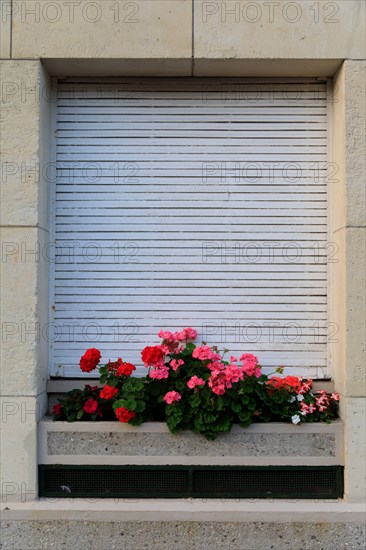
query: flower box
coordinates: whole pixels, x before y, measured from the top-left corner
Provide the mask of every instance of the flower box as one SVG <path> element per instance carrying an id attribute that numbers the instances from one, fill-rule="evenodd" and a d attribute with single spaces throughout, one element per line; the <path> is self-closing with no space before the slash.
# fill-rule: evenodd
<path id="1" fill-rule="evenodd" d="M 275 422 L 265 423 L 255 423 L 245 429 L 235 425 L 229 433 L 221 434 L 213 441 L 209 441 L 201 435 L 186 431 L 175 435 L 171 434 L 166 424 L 161 422 L 147 422 L 137 427 L 116 422 L 53 422 L 51 418 L 46 417 L 39 422 L 39 464 L 119 465 L 172 465 L 176 464 L 203 465 L 251 465 L 256 466 L 277 465 L 286 466 L 343 465 L 343 421 L 337 420 L 330 424 L 314 423 L 296 425 Z"/>
<path id="2" fill-rule="evenodd" d="M 219 350 L 217 346 L 209 346 L 204 342 L 198 347 L 191 341 L 197 339 L 197 331 L 189 326 L 180 332 L 160 331 L 158 335 L 162 340 L 161 345 L 147 346 L 141 352 L 142 363 L 149 369 L 147 377 L 137 378 L 131 376 L 136 367 L 120 357 L 115 361 L 100 366 L 101 352 L 95 348 L 88 349 L 80 360 L 80 369 L 88 374 L 98 368 L 102 387 L 86 385 L 83 390 L 75 389 L 69 392 L 66 399 L 53 406 L 54 420 L 59 421 L 107 421 L 116 419 L 136 427 L 152 421 L 164 420 L 172 433 L 190 430 L 204 435 L 208 439 L 213 440 L 220 434 L 230 432 L 235 423 L 246 428 L 253 423 L 286 421 L 295 424 L 321 422 L 329 423 L 337 417 L 339 394 L 313 389 L 313 380 L 294 376 L 267 376 L 262 373 L 257 357 L 246 352 L 239 358 L 232 356 L 228 359 L 223 358 L 230 350 Z M 284 367 L 277 367 L 274 372 L 283 374 Z"/>

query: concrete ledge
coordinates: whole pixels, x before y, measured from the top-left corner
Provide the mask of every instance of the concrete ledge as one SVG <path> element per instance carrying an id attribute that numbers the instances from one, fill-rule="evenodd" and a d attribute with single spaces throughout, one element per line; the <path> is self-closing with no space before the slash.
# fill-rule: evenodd
<path id="1" fill-rule="evenodd" d="M 131 77 L 186 77 L 192 76 L 192 62 L 191 57 L 187 58 L 178 58 L 174 59 L 168 58 L 159 59 L 147 58 L 132 59 L 124 58 L 116 58 L 100 59 L 92 57 L 88 59 L 82 58 L 43 58 L 42 61 L 49 74 L 59 77 L 81 77 L 86 76 L 109 77 L 109 75 Z"/>
<path id="2" fill-rule="evenodd" d="M 342 500 L 337 501 L 301 500 L 265 500 L 247 499 L 243 500 L 221 499 L 110 499 L 57 499 L 47 498 L 31 502 L 2 504 L 1 516 L 4 521 L 21 521 L 25 520 L 44 521 L 53 521 L 57 520 L 70 522 L 91 521 L 105 522 L 103 521 L 125 522 L 133 521 L 154 522 L 174 521 L 185 522 L 238 522 L 295 523 L 293 522 L 312 523 L 324 522 L 335 523 L 363 523 L 365 516 L 365 505 L 360 503 L 347 503 Z M 335 545 L 332 550 L 339 547 Z"/>
<path id="3" fill-rule="evenodd" d="M 140 58 L 136 59 L 122 58 L 91 58 L 51 57 L 46 56 L 41 59 L 49 74 L 61 77 L 81 77 L 86 76 L 107 77 L 111 75 L 129 77 L 183 77 L 187 76 L 204 77 L 319 77 L 325 78 L 334 75 L 343 62 L 343 58 L 327 59 L 289 59 L 257 58 L 251 59 L 245 58 L 225 58 L 221 59 L 207 58 L 194 58 L 194 65 L 191 58 Z"/>
<path id="4" fill-rule="evenodd" d="M 303 424 L 298 426 L 282 423 L 255 424 L 246 429 L 235 426 L 230 433 L 221 435 L 214 441 L 208 441 L 200 435 L 188 432 L 173 436 L 164 423 L 155 422 L 136 427 L 116 422 L 99 422 L 95 423 L 81 422 L 72 423 L 64 422 L 54 422 L 48 418 L 43 418 L 38 427 L 39 455 L 39 464 L 80 464 L 85 465 L 150 464 L 232 465 L 343 465 L 343 426 L 341 420 L 330 424 Z"/>

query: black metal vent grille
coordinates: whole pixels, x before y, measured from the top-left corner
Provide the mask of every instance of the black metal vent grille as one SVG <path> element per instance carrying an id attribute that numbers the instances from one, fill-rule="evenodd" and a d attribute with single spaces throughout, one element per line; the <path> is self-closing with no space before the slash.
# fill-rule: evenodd
<path id="1" fill-rule="evenodd" d="M 41 497 L 151 498 L 184 498 L 188 497 L 217 498 L 341 498 L 343 494 L 343 468 L 339 466 L 265 466 L 261 467 L 241 466 L 132 466 L 112 466 L 40 465 L 39 469 Z"/>

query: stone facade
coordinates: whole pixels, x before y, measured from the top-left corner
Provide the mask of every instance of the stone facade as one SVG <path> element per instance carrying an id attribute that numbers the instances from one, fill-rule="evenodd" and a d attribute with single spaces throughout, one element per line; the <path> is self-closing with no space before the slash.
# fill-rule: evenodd
<path id="1" fill-rule="evenodd" d="M 47 260 L 49 193 L 52 177 L 48 170 L 52 165 L 51 78 L 61 76 L 234 76 L 251 77 L 311 76 L 334 77 L 332 140 L 333 161 L 338 169 L 336 181 L 330 185 L 331 224 L 330 237 L 339 247 L 337 262 L 332 265 L 330 321 L 337 324 L 338 332 L 330 350 L 335 389 L 342 395 L 341 415 L 344 425 L 344 455 L 347 503 L 363 502 L 365 498 L 365 280 L 365 186 L 364 182 L 365 122 L 365 47 L 364 38 L 365 4 L 357 0 L 343 0 L 327 3 L 305 0 L 301 2 L 268 2 L 184 0 L 148 0 L 69 3 L 58 0 L 50 3 L 3 0 L 1 7 L 1 46 L 2 254 L 2 343 L 1 368 L 2 480 L 3 502 L 33 500 L 37 492 L 37 424 L 47 408 L 47 380 L 48 264 Z M 14 548 L 14 537 L 21 535 L 35 540 L 37 524 L 26 525 L 9 523 L 7 548 Z M 44 524 L 46 541 L 58 528 Z"/>

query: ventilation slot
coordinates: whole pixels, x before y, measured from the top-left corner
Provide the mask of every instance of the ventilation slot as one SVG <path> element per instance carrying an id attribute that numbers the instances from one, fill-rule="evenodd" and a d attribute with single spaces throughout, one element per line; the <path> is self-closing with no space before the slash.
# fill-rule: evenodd
<path id="1" fill-rule="evenodd" d="M 340 498 L 343 494 L 343 470 L 341 466 L 297 467 L 222 467 L 188 466 L 88 466 L 44 465 L 40 467 L 40 497 L 72 497 L 167 498 L 201 497 L 212 498 Z"/>

